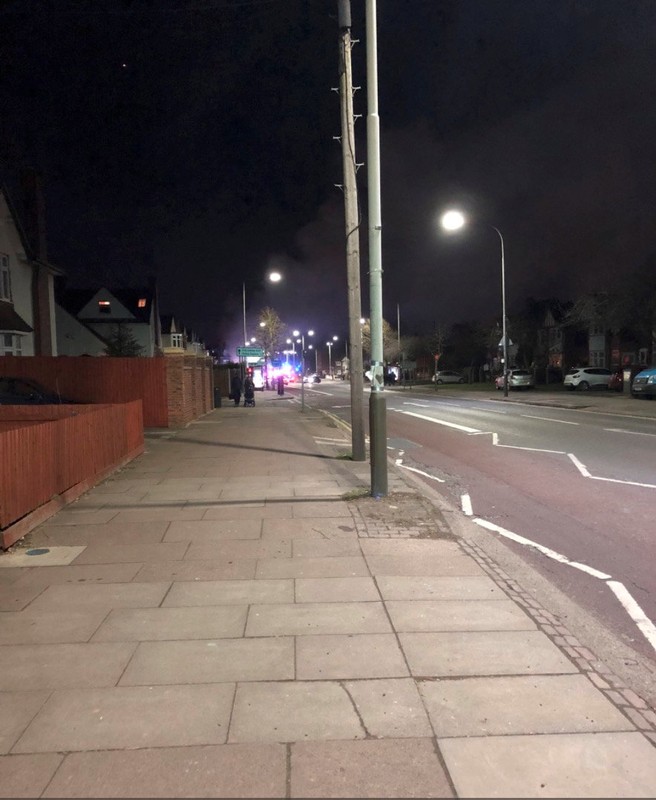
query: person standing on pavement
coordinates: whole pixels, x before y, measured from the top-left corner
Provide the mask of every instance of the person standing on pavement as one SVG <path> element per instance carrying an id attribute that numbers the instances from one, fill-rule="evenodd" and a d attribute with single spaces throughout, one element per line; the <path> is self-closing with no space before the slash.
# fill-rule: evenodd
<path id="1" fill-rule="evenodd" d="M 284 395 L 284 377 L 281 373 L 277 378 L 277 392 L 280 396 Z"/>
<path id="2" fill-rule="evenodd" d="M 242 381 L 240 375 L 236 372 L 234 372 L 231 377 L 230 392 L 230 398 L 233 399 L 235 406 L 239 406 L 241 397 L 242 387 Z"/>

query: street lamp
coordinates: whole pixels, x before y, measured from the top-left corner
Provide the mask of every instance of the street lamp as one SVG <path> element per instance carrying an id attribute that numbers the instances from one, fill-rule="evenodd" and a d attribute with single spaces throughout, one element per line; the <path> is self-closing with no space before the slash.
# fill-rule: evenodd
<path id="1" fill-rule="evenodd" d="M 242 284 L 242 295 L 243 317 L 243 340 L 246 345 L 248 345 L 246 318 L 246 286 L 244 281 Z M 281 273 L 275 270 L 270 272 L 266 275 L 268 280 L 273 283 L 277 283 L 281 281 L 283 277 Z"/>
<path id="2" fill-rule="evenodd" d="M 338 336 L 334 335 L 331 341 L 325 342 L 328 348 L 329 356 L 329 373 L 332 380 L 333 374 L 332 351 L 332 347 L 334 343 L 338 340 Z"/>
<path id="3" fill-rule="evenodd" d="M 501 250 L 501 275 L 502 297 L 502 334 L 503 356 L 503 375 L 504 397 L 508 398 L 508 369 L 507 346 L 506 319 L 506 300 L 505 277 L 505 256 L 504 239 L 499 229 L 492 225 L 487 224 L 499 235 Z M 465 225 L 467 221 L 462 213 L 457 210 L 449 210 L 441 217 L 441 224 L 444 229 L 449 232 L 454 232 L 461 229 Z"/>
<path id="4" fill-rule="evenodd" d="M 301 343 L 301 399 L 302 411 L 305 411 L 304 390 L 305 366 L 305 336 L 306 335 L 297 330 L 293 330 L 293 337 L 301 337 L 296 339 Z M 307 334 L 309 337 L 314 336 L 314 330 L 309 330 Z"/>

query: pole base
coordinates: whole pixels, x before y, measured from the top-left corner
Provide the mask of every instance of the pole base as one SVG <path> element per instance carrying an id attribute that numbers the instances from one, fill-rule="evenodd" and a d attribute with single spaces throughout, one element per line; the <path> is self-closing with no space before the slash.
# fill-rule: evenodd
<path id="1" fill-rule="evenodd" d="M 388 495 L 387 450 L 386 419 L 386 399 L 384 393 L 380 391 L 372 391 L 370 394 L 369 409 L 370 457 L 371 473 L 371 496 L 377 498 Z"/>

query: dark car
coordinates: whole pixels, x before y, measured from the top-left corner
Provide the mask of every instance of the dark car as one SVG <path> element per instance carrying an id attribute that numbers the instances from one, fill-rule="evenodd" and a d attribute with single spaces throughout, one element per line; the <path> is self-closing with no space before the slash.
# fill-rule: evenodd
<path id="1" fill-rule="evenodd" d="M 0 405 L 34 405 L 57 404 L 72 404 L 78 402 L 46 389 L 36 382 L 30 379 L 14 377 L 0 377 Z"/>

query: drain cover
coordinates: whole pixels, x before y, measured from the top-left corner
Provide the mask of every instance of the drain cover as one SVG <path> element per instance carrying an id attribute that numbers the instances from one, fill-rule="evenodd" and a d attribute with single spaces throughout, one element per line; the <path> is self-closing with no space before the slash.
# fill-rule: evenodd
<path id="1" fill-rule="evenodd" d="M 26 555 L 31 556 L 36 556 L 45 554 L 50 552 L 50 548 L 35 548 L 26 551 Z"/>

